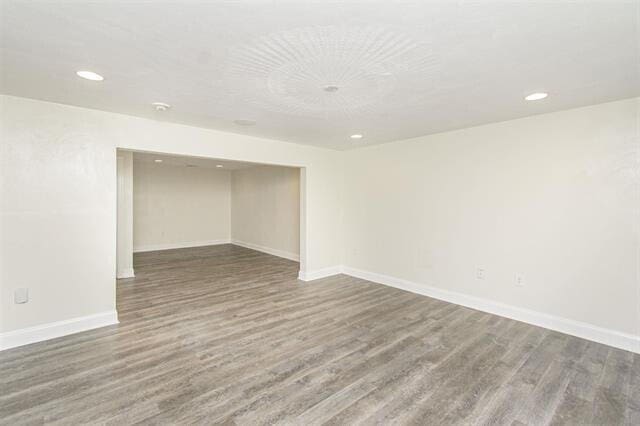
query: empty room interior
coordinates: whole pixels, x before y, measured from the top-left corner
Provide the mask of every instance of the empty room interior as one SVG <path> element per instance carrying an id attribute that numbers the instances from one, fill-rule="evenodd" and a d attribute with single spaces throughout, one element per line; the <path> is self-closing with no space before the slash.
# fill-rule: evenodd
<path id="1" fill-rule="evenodd" d="M 0 425 L 44 424 L 409 425 L 640 425 L 640 2 L 636 1 L 298 1 L 0 1 Z"/>
<path id="2" fill-rule="evenodd" d="M 144 270 L 144 264 L 164 264 L 165 257 L 176 255 L 188 261 L 217 253 L 244 254 L 259 251 L 285 259 L 293 269 L 295 279 L 298 273 L 300 232 L 300 169 L 296 168 L 194 157 L 161 155 L 120 150 L 117 154 L 117 273 L 117 279 L 136 278 L 135 269 L 139 266 Z M 169 250 L 208 247 L 190 251 L 164 252 Z M 220 245 L 244 247 L 251 251 L 227 247 L 211 247 Z M 225 264 L 232 260 L 236 257 L 225 258 Z M 184 253 L 195 253 L 193 257 Z M 169 262 L 169 268 L 176 264 Z"/>

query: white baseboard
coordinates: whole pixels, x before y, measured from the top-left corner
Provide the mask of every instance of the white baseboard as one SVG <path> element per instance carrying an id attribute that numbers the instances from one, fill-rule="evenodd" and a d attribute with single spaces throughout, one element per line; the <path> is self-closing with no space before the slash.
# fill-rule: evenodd
<path id="1" fill-rule="evenodd" d="M 87 316 L 69 319 L 16 330 L 3 333 L 0 333 L 0 350 L 4 350 L 72 334 L 118 323 L 117 311 L 113 310 Z"/>
<path id="2" fill-rule="evenodd" d="M 135 253 L 139 252 L 143 252 L 165 250 L 183 248 L 200 247 L 205 246 L 225 244 L 229 244 L 231 241 L 228 239 L 221 239 L 217 240 L 212 240 L 192 242 L 176 243 L 159 244 L 153 245 L 149 245 L 134 247 L 133 252 Z"/>
<path id="3" fill-rule="evenodd" d="M 303 281 L 310 281 L 319 279 L 339 274 L 343 271 L 341 266 L 332 266 L 334 267 L 329 267 L 313 271 L 299 271 L 299 279 Z"/>
<path id="4" fill-rule="evenodd" d="M 119 279 L 129 278 L 133 278 L 135 277 L 135 273 L 133 268 L 129 268 L 121 271 L 118 271 L 116 276 L 118 280 Z"/>
<path id="5" fill-rule="evenodd" d="M 512 306 L 489 300 L 433 287 L 393 277 L 348 267 L 342 267 L 342 273 L 355 277 L 397 288 L 474 309 L 549 329 L 640 354 L 640 336 L 625 333 L 597 326 L 587 323 L 564 318 L 523 308 Z"/>
<path id="6" fill-rule="evenodd" d="M 294 261 L 299 261 L 299 255 L 294 253 L 284 251 L 254 244 L 238 240 L 232 239 L 230 244 L 232 244 L 247 248 L 262 252 Z"/>
<path id="7" fill-rule="evenodd" d="M 460 293 L 444 290 L 398 278 L 348 267 L 334 266 L 314 271 L 306 272 L 300 271 L 299 280 L 310 281 L 342 273 L 359 278 L 478 310 L 520 321 L 582 338 L 640 354 L 640 336 L 628 334 L 582 322 L 509 305 Z M 0 334 L 0 350 L 7 349 L 118 323 L 117 312 L 113 310 L 97 314 L 21 329 Z"/>

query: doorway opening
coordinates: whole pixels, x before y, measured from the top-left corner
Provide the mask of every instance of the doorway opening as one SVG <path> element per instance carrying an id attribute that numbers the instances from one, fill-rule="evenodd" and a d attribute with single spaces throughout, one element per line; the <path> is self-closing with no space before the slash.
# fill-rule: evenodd
<path id="1" fill-rule="evenodd" d="M 169 255 L 169 250 L 190 249 L 171 253 L 197 257 L 206 253 L 221 255 L 242 255 L 243 250 L 256 251 L 295 263 L 281 263 L 297 275 L 304 271 L 306 246 L 305 229 L 305 168 L 299 167 L 145 152 L 117 150 L 117 266 L 116 277 L 120 279 L 136 277 L 136 263 Z"/>

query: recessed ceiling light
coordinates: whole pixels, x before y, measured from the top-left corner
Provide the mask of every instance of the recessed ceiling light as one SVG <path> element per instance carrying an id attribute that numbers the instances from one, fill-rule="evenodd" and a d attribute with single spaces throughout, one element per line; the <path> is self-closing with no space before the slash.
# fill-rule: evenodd
<path id="1" fill-rule="evenodd" d="M 223 168 L 223 165 L 217 164 L 219 165 L 216 165 L 217 168 Z"/>
<path id="2" fill-rule="evenodd" d="M 540 92 L 536 92 L 538 93 L 533 93 L 525 97 L 525 100 L 530 101 L 540 100 L 546 98 L 548 95 L 548 93 Z"/>
<path id="3" fill-rule="evenodd" d="M 82 70 L 76 72 L 77 75 L 82 78 L 93 81 L 100 81 L 104 80 L 104 77 L 94 72 L 86 70 Z"/>
<path id="4" fill-rule="evenodd" d="M 252 126 L 256 124 L 256 122 L 252 120 L 242 119 L 237 119 L 239 120 L 234 120 L 234 122 L 236 125 L 243 126 Z"/>
<path id="5" fill-rule="evenodd" d="M 157 110 L 155 111 L 160 111 L 160 112 L 168 110 L 171 106 L 169 104 L 161 102 L 155 102 L 151 105 Z"/>
<path id="6" fill-rule="evenodd" d="M 335 85 L 327 85 L 322 89 L 326 92 L 333 93 L 338 91 L 339 89 L 339 87 Z"/>
<path id="7" fill-rule="evenodd" d="M 363 135 L 361 134 L 354 134 L 350 136 L 350 138 L 355 139 L 359 139 L 363 138 Z"/>
<path id="8" fill-rule="evenodd" d="M 154 162 L 158 163 L 162 163 L 164 161 L 161 159 L 155 159 Z"/>

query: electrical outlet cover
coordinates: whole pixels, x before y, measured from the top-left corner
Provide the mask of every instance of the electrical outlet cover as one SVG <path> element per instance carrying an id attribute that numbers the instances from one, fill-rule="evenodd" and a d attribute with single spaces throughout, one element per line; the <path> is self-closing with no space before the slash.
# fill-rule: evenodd
<path id="1" fill-rule="evenodd" d="M 26 288 L 19 288 L 15 290 L 14 295 L 14 303 L 18 304 L 22 304 L 27 303 L 29 298 L 28 295 L 28 289 Z"/>

